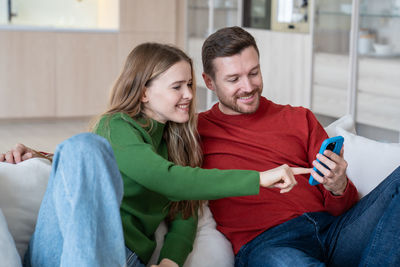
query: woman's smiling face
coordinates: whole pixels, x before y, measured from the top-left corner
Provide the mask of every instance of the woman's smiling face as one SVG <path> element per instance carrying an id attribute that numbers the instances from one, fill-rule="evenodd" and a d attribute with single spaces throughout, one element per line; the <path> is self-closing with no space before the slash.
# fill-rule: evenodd
<path id="1" fill-rule="evenodd" d="M 192 89 L 192 72 L 190 64 L 187 62 L 182 60 L 173 65 L 153 81 L 150 84 L 146 89 L 145 94 L 142 98 L 145 107 L 144 111 L 147 116 L 159 122 L 164 123 L 171 121 L 179 123 L 183 123 L 189 121 L 189 111 L 193 96 Z"/>

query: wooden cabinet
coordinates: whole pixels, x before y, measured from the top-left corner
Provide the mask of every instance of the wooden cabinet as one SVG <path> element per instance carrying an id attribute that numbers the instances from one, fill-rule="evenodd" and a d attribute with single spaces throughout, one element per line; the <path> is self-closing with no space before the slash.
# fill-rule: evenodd
<path id="1" fill-rule="evenodd" d="M 55 78 L 56 98 L 56 116 L 60 117 L 83 116 L 88 116 L 100 113 L 105 110 L 110 89 L 118 74 L 117 56 L 117 34 L 95 33 L 55 33 L 57 50 L 56 55 L 56 74 Z"/>
<path id="2" fill-rule="evenodd" d="M 120 32 L 130 32 L 134 31 L 139 32 L 157 32 L 161 33 L 170 32 L 175 32 L 177 16 L 176 17 L 177 7 L 177 0 L 127 0 L 120 0 Z"/>
<path id="3" fill-rule="evenodd" d="M 52 27 L 16 27 L 0 28 L 0 118 L 70 117 L 90 116 L 98 114 L 105 110 L 110 90 L 120 71 L 129 52 L 138 44 L 149 41 L 176 44 L 183 47 L 184 39 L 183 14 L 184 0 L 120 0 L 119 7 L 119 30 L 95 29 L 59 29 Z"/>
<path id="4" fill-rule="evenodd" d="M 40 32 L 22 32 L 0 31 L 0 57 L 1 61 L 0 68 L 0 118 L 21 117 L 47 117 L 55 115 L 55 63 L 54 58 L 56 53 L 54 44 L 55 40 L 54 35 L 50 33 Z"/>
<path id="5" fill-rule="evenodd" d="M 90 116 L 104 111 L 112 83 L 118 74 L 117 57 L 117 35 L 112 33 L 47 32 L 35 31 L 2 31 L 0 35 L 0 48 L 2 61 L 0 79 L 0 118 L 66 117 L 81 116 Z"/>

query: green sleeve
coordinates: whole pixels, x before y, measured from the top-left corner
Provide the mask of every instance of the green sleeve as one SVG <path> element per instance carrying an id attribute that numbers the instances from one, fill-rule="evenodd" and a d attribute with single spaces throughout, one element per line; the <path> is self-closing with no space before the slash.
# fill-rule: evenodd
<path id="1" fill-rule="evenodd" d="M 188 255 L 193 249 L 193 243 L 196 235 L 197 227 L 197 217 L 191 217 L 187 219 L 183 219 L 181 216 L 177 216 L 169 225 L 169 230 L 165 237 L 163 246 L 160 253 L 159 260 L 160 261 L 165 258 L 167 258 L 175 262 L 180 266 L 183 265 Z"/>
<path id="2" fill-rule="evenodd" d="M 110 122 L 110 135 L 108 138 L 112 146 L 117 163 L 122 174 L 134 180 L 146 188 L 163 195 L 169 199 L 174 201 L 185 200 L 210 200 L 233 196 L 257 195 L 259 191 L 259 173 L 255 171 L 235 170 L 212 170 L 175 165 L 156 153 L 151 144 L 146 143 L 140 131 L 124 120 L 120 119 L 112 119 Z"/>

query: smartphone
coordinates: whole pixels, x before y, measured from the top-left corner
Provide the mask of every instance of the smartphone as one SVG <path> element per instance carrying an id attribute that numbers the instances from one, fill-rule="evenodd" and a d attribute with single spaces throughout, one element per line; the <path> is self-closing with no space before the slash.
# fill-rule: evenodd
<path id="1" fill-rule="evenodd" d="M 340 155 L 340 152 L 343 145 L 344 139 L 342 136 L 338 136 L 330 138 L 329 138 L 323 141 L 323 142 L 319 151 L 320 154 L 323 154 L 325 150 L 328 150 L 332 151 L 338 155 Z M 312 175 L 310 175 L 309 182 L 310 185 L 316 185 L 320 183 L 318 181 L 314 179 Z M 323 177 L 324 176 L 316 167 L 312 168 L 320 175 Z M 317 159 L 318 163 L 319 162 L 325 167 L 329 169 L 328 167 Z"/>

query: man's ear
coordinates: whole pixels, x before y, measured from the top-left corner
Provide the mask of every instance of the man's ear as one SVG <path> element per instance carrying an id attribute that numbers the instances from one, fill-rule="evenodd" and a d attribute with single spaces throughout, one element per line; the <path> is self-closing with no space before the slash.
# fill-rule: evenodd
<path id="1" fill-rule="evenodd" d="M 143 94 L 141 98 L 141 102 L 143 103 L 147 103 L 149 100 L 147 93 L 147 88 L 145 87 Z"/>
<path id="2" fill-rule="evenodd" d="M 212 78 L 207 74 L 203 72 L 202 75 L 204 81 L 207 88 L 213 91 L 215 91 L 214 84 Z"/>

